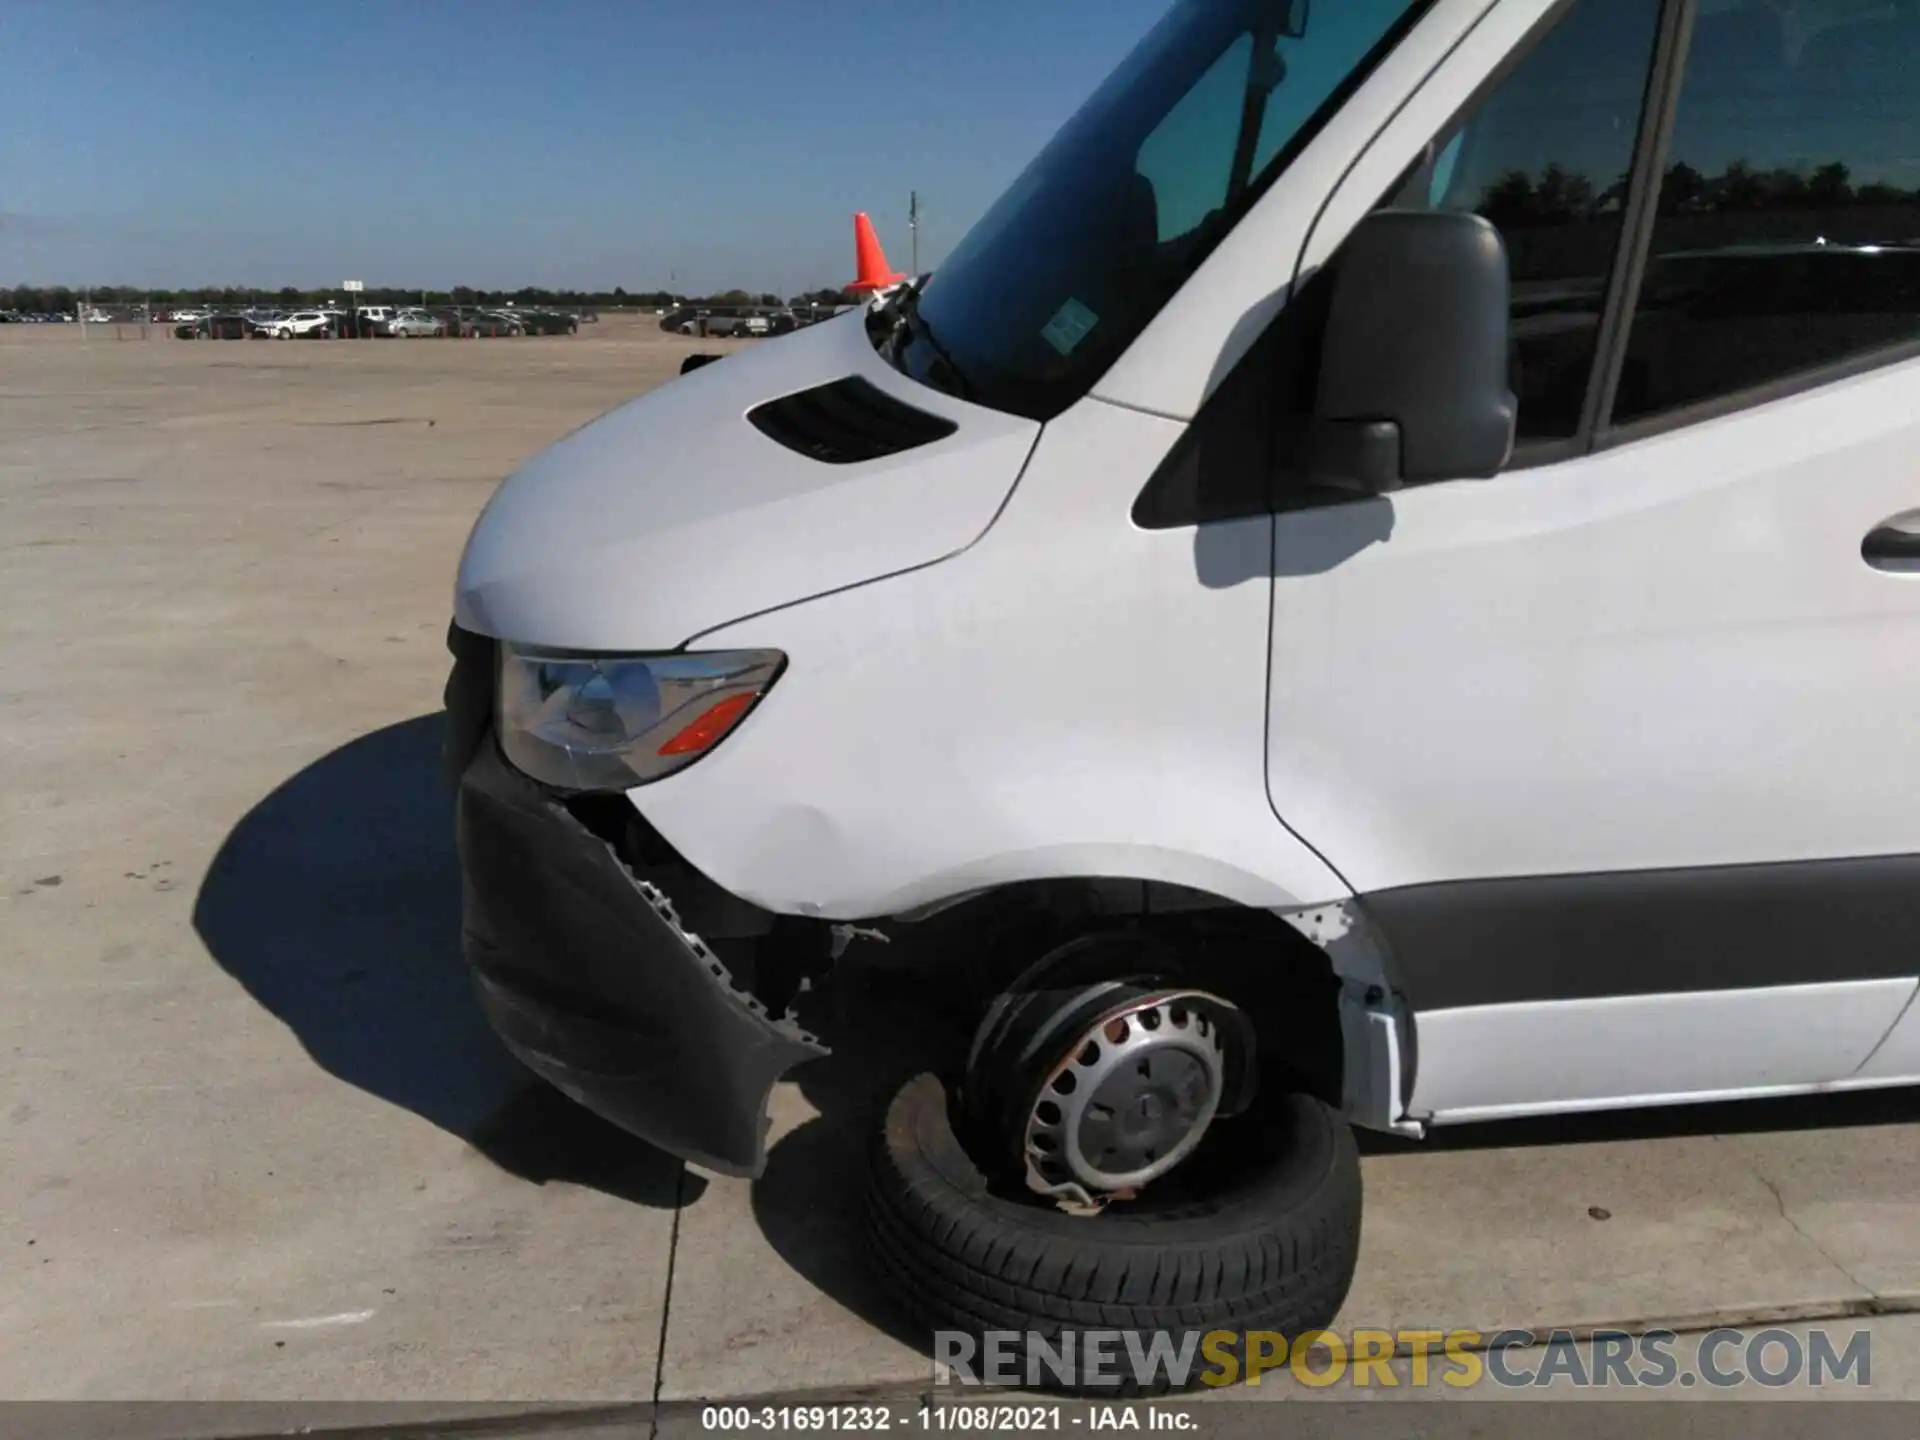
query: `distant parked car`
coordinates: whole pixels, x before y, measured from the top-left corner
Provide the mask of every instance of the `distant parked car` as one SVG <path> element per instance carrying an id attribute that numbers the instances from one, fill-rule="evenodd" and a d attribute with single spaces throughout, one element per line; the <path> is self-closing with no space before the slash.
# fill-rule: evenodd
<path id="1" fill-rule="evenodd" d="M 577 333 L 580 322 L 576 317 L 558 312 L 541 310 L 515 310 L 511 317 L 520 323 L 525 333 L 543 335 Z"/>
<path id="2" fill-rule="evenodd" d="M 438 317 L 423 310 L 412 309 L 399 312 L 388 324 L 388 333 L 397 338 L 438 337 L 448 333 L 446 323 Z"/>
<path id="3" fill-rule="evenodd" d="M 271 329 L 275 338 L 283 340 L 299 338 L 322 338 L 334 334 L 336 317 L 326 312 L 315 310 L 295 312 L 274 323 Z"/>
<path id="4" fill-rule="evenodd" d="M 478 312 L 464 318 L 463 333 L 469 338 L 487 337 L 491 338 L 520 336 L 526 333 L 524 326 L 516 317 L 494 312 Z"/>
<path id="5" fill-rule="evenodd" d="M 666 313 L 659 325 L 663 331 L 689 336 L 723 335 L 730 332 L 733 323 L 730 315 L 704 308 L 680 307 Z"/>
<path id="6" fill-rule="evenodd" d="M 224 313 L 207 316 L 176 325 L 173 332 L 176 338 L 189 340 L 206 338 L 228 340 L 255 338 L 260 332 L 259 328 L 245 316 L 238 313 Z"/>
<path id="7" fill-rule="evenodd" d="M 393 333 L 390 328 L 392 320 L 399 314 L 395 307 L 380 305 L 357 307 L 353 314 L 352 331 L 358 338 L 390 338 Z"/>

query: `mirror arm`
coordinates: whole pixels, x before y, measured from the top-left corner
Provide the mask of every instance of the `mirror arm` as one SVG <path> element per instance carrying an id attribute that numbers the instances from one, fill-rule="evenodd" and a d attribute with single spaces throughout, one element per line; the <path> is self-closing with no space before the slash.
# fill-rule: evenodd
<path id="1" fill-rule="evenodd" d="M 1308 446 L 1310 481 L 1318 485 L 1370 495 L 1387 494 L 1401 489 L 1404 483 L 1401 426 L 1393 420 L 1334 420 L 1317 417 L 1312 423 Z"/>

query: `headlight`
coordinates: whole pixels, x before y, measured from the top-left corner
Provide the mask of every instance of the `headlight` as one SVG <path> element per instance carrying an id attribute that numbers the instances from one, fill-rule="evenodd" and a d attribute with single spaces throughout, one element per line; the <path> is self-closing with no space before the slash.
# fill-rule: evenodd
<path id="1" fill-rule="evenodd" d="M 503 751 L 511 763 L 533 778 L 571 791 L 624 789 L 658 779 L 689 764 L 714 746 L 741 721 L 779 674 L 786 658 L 778 651 L 763 650 L 632 657 L 575 654 L 502 644 L 497 726 Z"/>

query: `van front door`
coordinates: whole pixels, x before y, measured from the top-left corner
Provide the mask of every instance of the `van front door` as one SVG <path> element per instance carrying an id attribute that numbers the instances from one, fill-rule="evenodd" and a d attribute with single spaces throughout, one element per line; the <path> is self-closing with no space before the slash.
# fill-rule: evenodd
<path id="1" fill-rule="evenodd" d="M 1920 48 L 1920 20 L 1900 6 L 1579 0 L 1543 19 L 1544 34 L 1474 106 L 1446 124 L 1418 96 L 1379 136 L 1333 198 L 1303 258 L 1302 278 L 1334 256 L 1344 230 L 1378 200 L 1479 210 L 1503 230 L 1512 260 L 1519 447 L 1506 473 L 1355 502 L 1282 487 L 1276 529 L 1268 784 L 1275 810 L 1349 881 L 1383 934 L 1418 1019 L 1414 1111 L 1445 1121 L 1920 1075 L 1920 1048 L 1903 1029 L 1869 1062 L 1914 995 L 1920 948 L 1920 359 L 1920 93 L 1904 72 Z M 1421 94 L 1471 91 L 1449 67 L 1476 63 L 1465 45 Z"/>

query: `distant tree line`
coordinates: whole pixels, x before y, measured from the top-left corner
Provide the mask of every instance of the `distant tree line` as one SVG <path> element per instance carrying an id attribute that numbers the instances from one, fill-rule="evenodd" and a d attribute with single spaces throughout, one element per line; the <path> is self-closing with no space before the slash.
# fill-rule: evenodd
<path id="1" fill-rule="evenodd" d="M 358 304 L 487 307 L 513 304 L 521 308 L 610 309 L 625 307 L 660 309 L 683 305 L 722 306 L 849 303 L 854 297 L 837 287 L 822 287 L 791 297 L 733 289 L 709 296 L 686 296 L 660 290 L 629 292 L 620 286 L 604 293 L 527 287 L 511 291 L 459 287 L 441 291 L 371 286 L 354 297 Z M 224 286 L 160 289 L 110 285 L 89 288 L 23 285 L 0 289 L 0 310 L 32 313 L 69 312 L 85 302 L 105 310 L 137 308 L 146 303 L 158 308 L 197 306 L 232 308 L 269 305 L 288 310 L 345 298 L 341 289 L 259 288 Z"/>
<path id="2" fill-rule="evenodd" d="M 1805 169 L 1761 169 L 1737 159 L 1713 176 L 1680 161 L 1663 172 L 1655 236 L 1656 254 L 1673 254 L 1759 244 L 1804 245 L 1821 238 L 1832 244 L 1920 243 L 1920 192 L 1882 183 L 1855 184 L 1847 167 L 1839 161 Z M 1606 276 L 1615 252 L 1628 184 L 1624 175 L 1604 186 L 1564 166 L 1551 164 L 1534 174 L 1516 170 L 1501 175 L 1485 188 L 1475 209 L 1503 231 L 1515 282 Z"/>
<path id="3" fill-rule="evenodd" d="M 1709 176 L 1685 162 L 1675 162 L 1663 173 L 1659 209 L 1666 216 L 1791 211 L 1827 211 L 1920 204 L 1920 189 L 1909 190 L 1882 182 L 1854 186 L 1848 166 L 1836 160 L 1805 171 L 1788 168 L 1760 170 L 1744 159 L 1731 161 L 1718 175 Z M 1602 189 L 1588 177 L 1550 163 L 1536 177 L 1518 169 L 1505 173 L 1487 187 L 1476 210 L 1501 228 L 1572 223 L 1624 206 L 1629 180 L 1624 174 Z"/>

